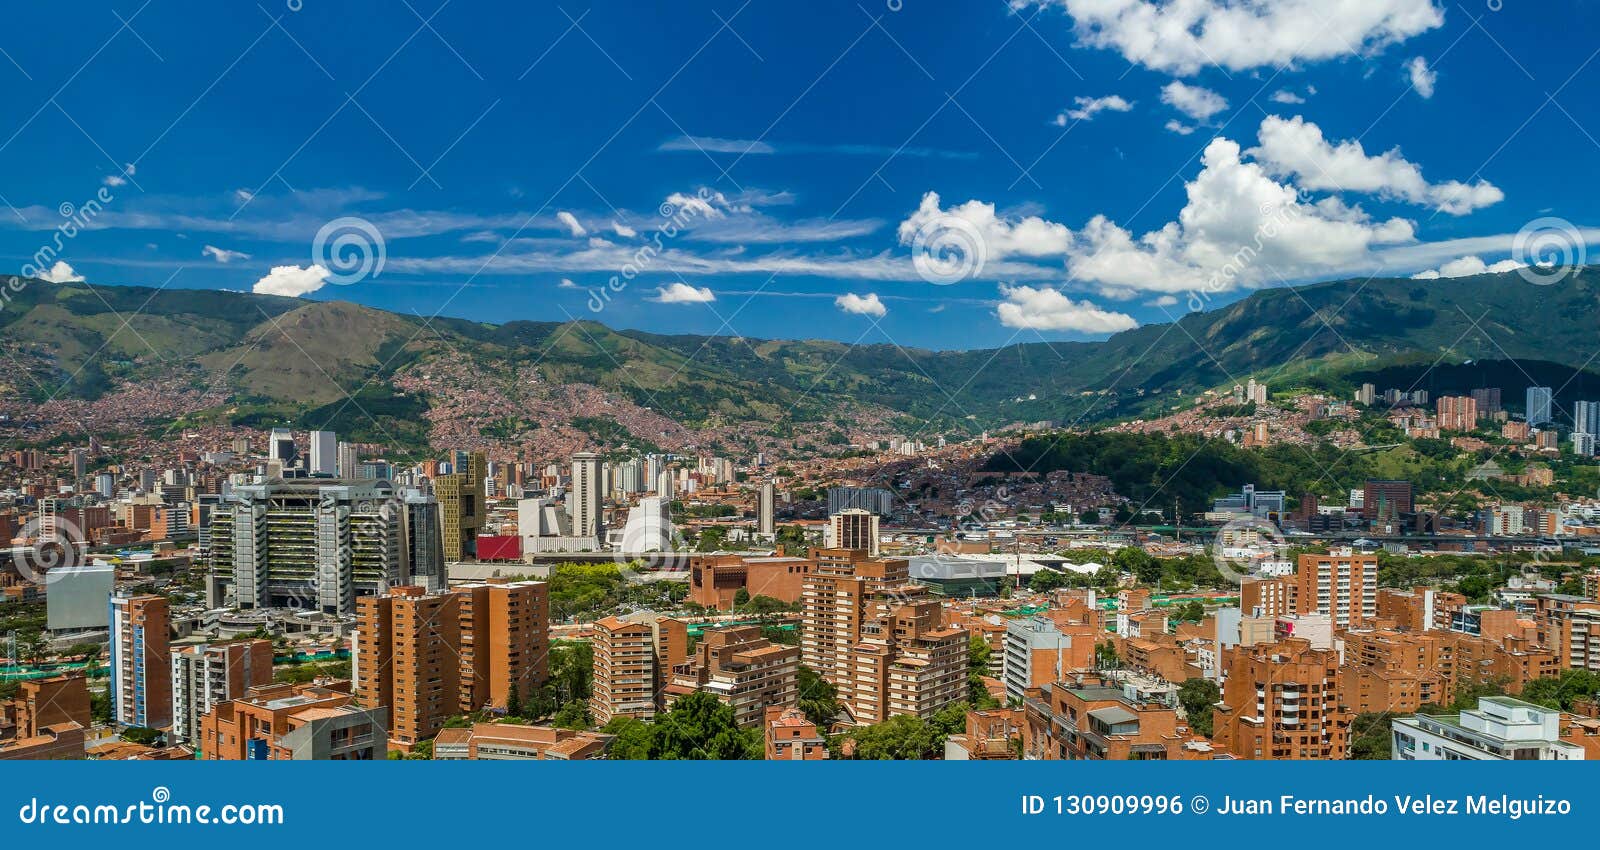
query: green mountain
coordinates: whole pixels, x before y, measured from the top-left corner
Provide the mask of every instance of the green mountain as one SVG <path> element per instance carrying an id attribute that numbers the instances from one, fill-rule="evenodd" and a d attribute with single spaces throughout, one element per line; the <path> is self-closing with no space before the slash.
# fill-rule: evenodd
<path id="1" fill-rule="evenodd" d="M 1600 269 L 1584 268 L 1556 285 L 1534 286 L 1514 273 L 1425 282 L 1406 279 L 1349 280 L 1259 291 L 1231 305 L 1120 333 L 1100 342 L 1028 343 L 988 350 L 936 351 L 822 341 L 669 335 L 612 329 L 594 322 L 484 324 L 445 317 L 431 321 L 341 302 L 319 302 L 230 292 L 11 281 L 0 317 L 0 350 L 11 362 L 0 384 L 0 401 L 23 442 L 62 439 L 72 430 L 55 410 L 67 399 L 94 400 L 112 409 L 113 430 L 147 430 L 206 425 L 330 427 L 360 439 L 416 447 L 480 440 L 564 451 L 582 445 L 800 447 L 841 443 L 864 434 L 969 432 L 1020 422 L 1088 422 L 1158 413 L 1198 391 L 1257 377 L 1277 390 L 1304 386 L 1343 393 L 1361 382 L 1452 392 L 1502 385 L 1513 407 L 1526 383 L 1566 384 L 1568 395 L 1600 390 L 1596 375 L 1582 373 L 1600 351 Z M 116 418 L 121 404 L 147 412 Z"/>

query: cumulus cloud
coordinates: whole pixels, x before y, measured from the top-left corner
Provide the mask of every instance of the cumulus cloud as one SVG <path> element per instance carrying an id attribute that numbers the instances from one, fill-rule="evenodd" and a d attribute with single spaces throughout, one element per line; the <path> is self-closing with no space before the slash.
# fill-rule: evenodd
<path id="1" fill-rule="evenodd" d="M 624 238 L 632 238 L 637 235 L 637 231 L 633 228 L 613 220 L 611 224 L 613 232 L 618 236 Z"/>
<path id="2" fill-rule="evenodd" d="M 557 219 L 569 231 L 570 235 L 576 238 L 580 238 L 587 235 L 587 231 L 572 213 L 563 210 L 557 212 Z"/>
<path id="3" fill-rule="evenodd" d="M 1169 295 L 1163 295 L 1149 301 L 1144 302 L 1145 306 L 1161 308 L 1174 306 L 1178 304 L 1178 300 L 1175 296 Z"/>
<path id="4" fill-rule="evenodd" d="M 1304 104 L 1306 100 L 1304 97 L 1292 91 L 1285 89 L 1281 89 L 1274 92 L 1270 97 L 1271 101 L 1283 104 L 1296 105 Z"/>
<path id="5" fill-rule="evenodd" d="M 243 252 L 221 248 L 207 244 L 202 248 L 202 255 L 211 257 L 221 264 L 227 264 L 239 260 L 249 259 L 250 255 Z"/>
<path id="6" fill-rule="evenodd" d="M 1131 111 L 1133 104 L 1117 94 L 1101 97 L 1091 97 L 1079 96 L 1074 98 L 1074 108 L 1064 111 L 1055 117 L 1056 126 L 1065 126 L 1069 121 L 1090 121 L 1097 114 L 1104 111 L 1125 112 Z"/>
<path id="7" fill-rule="evenodd" d="M 1161 100 L 1198 122 L 1203 124 L 1209 122 L 1211 118 L 1228 107 L 1228 100 L 1218 93 L 1200 86 L 1193 86 L 1174 80 L 1161 89 Z"/>
<path id="8" fill-rule="evenodd" d="M 58 260 L 47 270 L 41 271 L 35 275 L 38 279 L 57 284 L 78 282 L 82 282 L 86 279 L 77 273 L 67 262 Z"/>
<path id="9" fill-rule="evenodd" d="M 328 269 L 318 263 L 304 268 L 292 265 L 273 267 L 270 272 L 255 283 L 252 288 L 253 293 L 293 297 L 298 297 L 314 292 L 323 287 L 331 273 Z"/>
<path id="10" fill-rule="evenodd" d="M 1403 158 L 1397 148 L 1376 156 L 1368 156 L 1358 140 L 1347 140 L 1334 145 L 1327 141 L 1318 126 L 1297 116 L 1291 120 L 1269 115 L 1260 125 L 1259 146 L 1249 153 L 1266 165 L 1273 175 L 1294 177 L 1302 187 L 1313 190 L 1361 192 L 1428 206 L 1450 215 L 1463 215 L 1498 202 L 1505 197 L 1500 189 L 1481 179 L 1471 185 L 1457 181 L 1431 184 L 1425 180 L 1419 167 Z"/>
<path id="11" fill-rule="evenodd" d="M 1002 259 L 1013 256 L 1032 257 L 1060 256 L 1066 253 L 1071 243 L 1071 231 L 1064 225 L 1048 221 L 1038 216 L 1000 217 L 994 204 L 974 200 L 942 210 L 937 192 L 927 192 L 923 196 L 917 210 L 898 226 L 898 235 L 902 245 L 914 244 L 919 230 L 926 234 L 948 223 L 949 218 L 959 220 L 972 228 L 981 238 L 987 259 Z"/>
<path id="12" fill-rule="evenodd" d="M 1046 286 L 1002 285 L 999 289 L 1004 300 L 997 306 L 996 312 L 1003 325 L 1014 328 L 1036 330 L 1073 331 L 1087 333 L 1112 333 L 1137 327 L 1137 322 L 1128 315 L 1102 309 L 1088 301 L 1074 301 L 1056 289 Z"/>
<path id="13" fill-rule="evenodd" d="M 1418 56 L 1413 58 L 1406 63 L 1406 68 L 1412 88 L 1424 99 L 1433 97 L 1437 74 L 1431 70 L 1423 57 Z"/>
<path id="14" fill-rule="evenodd" d="M 715 300 L 715 295 L 709 288 L 703 287 L 698 288 L 682 282 L 675 282 L 668 286 L 659 288 L 656 296 L 648 299 L 659 303 L 668 304 L 708 303 Z"/>
<path id="15" fill-rule="evenodd" d="M 1170 119 L 1165 123 L 1164 128 L 1169 131 L 1179 135 L 1186 136 L 1192 134 L 1195 128 L 1184 124 L 1174 119 Z"/>
<path id="16" fill-rule="evenodd" d="M 1010 0 L 1017 10 L 1035 5 L 1059 7 L 1074 20 L 1072 31 L 1081 45 L 1117 51 L 1128 61 L 1167 73 L 1190 76 L 1206 66 L 1219 65 L 1235 72 L 1261 67 L 1283 68 L 1307 62 L 1371 53 L 1443 25 L 1443 12 L 1430 0 L 1372 0 L 1332 3 L 1323 0 L 1026 0 Z"/>
<path id="17" fill-rule="evenodd" d="M 575 282 L 568 278 L 562 278 L 556 288 L 567 289 L 576 289 L 580 288 Z"/>
<path id="18" fill-rule="evenodd" d="M 863 296 L 852 293 L 847 293 L 835 298 L 835 304 L 846 313 L 872 316 L 881 318 L 886 315 L 887 309 L 876 293 L 869 293 Z"/>
<path id="19" fill-rule="evenodd" d="M 1487 274 L 1494 274 L 1508 272 L 1527 267 L 1526 263 L 1511 259 L 1503 260 L 1489 265 L 1478 256 L 1465 256 L 1458 259 L 1445 263 L 1436 269 L 1428 270 L 1413 275 L 1413 279 L 1426 280 L 1445 279 Z"/>

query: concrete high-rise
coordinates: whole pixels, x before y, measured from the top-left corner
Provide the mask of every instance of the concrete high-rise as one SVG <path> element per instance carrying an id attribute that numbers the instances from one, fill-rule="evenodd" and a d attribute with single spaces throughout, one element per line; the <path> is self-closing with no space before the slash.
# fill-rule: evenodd
<path id="1" fill-rule="evenodd" d="M 879 515 L 863 509 L 848 509 L 830 516 L 824 531 L 824 544 L 825 548 L 860 550 L 866 552 L 870 558 L 879 555 Z"/>
<path id="2" fill-rule="evenodd" d="M 354 613 L 356 596 L 373 594 L 407 580 L 407 558 L 393 487 L 387 481 L 347 481 L 323 479 L 273 479 L 262 483 L 234 486 L 232 494 L 212 510 L 209 535 L 211 578 L 218 601 L 242 608 L 289 607 L 339 614 Z"/>
<path id="3" fill-rule="evenodd" d="M 1552 411 L 1553 397 L 1551 387 L 1528 387 L 1526 391 L 1525 418 L 1529 425 L 1535 426 L 1549 423 L 1553 421 Z"/>
<path id="4" fill-rule="evenodd" d="M 168 728 L 172 718 L 172 682 L 170 644 L 170 612 L 167 598 L 157 595 L 115 595 L 110 600 L 110 678 L 108 688 L 114 721 L 120 727 Z"/>
<path id="5" fill-rule="evenodd" d="M 568 513 L 572 521 L 572 535 L 580 537 L 600 537 L 602 524 L 600 515 L 604 491 L 600 455 L 590 452 L 580 452 L 572 455 L 571 470 L 571 486 L 567 497 Z"/>
<path id="6" fill-rule="evenodd" d="M 180 647 L 172 653 L 172 732 L 175 740 L 182 743 L 198 742 L 201 736 L 201 717 L 222 702 L 243 697 L 248 689 L 272 683 L 273 674 L 273 648 L 270 640 L 254 639 L 217 644 Z"/>
<path id="7" fill-rule="evenodd" d="M 758 491 L 757 508 L 757 533 L 765 535 L 775 534 L 775 485 L 773 481 L 769 480 L 762 483 Z"/>
<path id="8" fill-rule="evenodd" d="M 457 451 L 451 473 L 436 476 L 433 480 L 433 490 L 439 505 L 442 553 L 446 563 L 458 562 L 476 554 L 476 539 L 485 519 L 485 480 L 487 473 L 487 459 L 483 452 L 466 453 Z"/>
<path id="9" fill-rule="evenodd" d="M 332 431 L 319 430 L 310 432 L 309 443 L 309 461 L 307 470 L 311 475 L 333 477 L 338 474 L 338 442 L 336 433 Z"/>

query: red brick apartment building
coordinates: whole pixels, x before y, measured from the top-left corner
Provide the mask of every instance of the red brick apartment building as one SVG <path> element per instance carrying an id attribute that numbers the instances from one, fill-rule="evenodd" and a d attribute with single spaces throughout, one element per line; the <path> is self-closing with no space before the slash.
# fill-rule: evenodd
<path id="1" fill-rule="evenodd" d="M 651 720 L 663 709 L 664 691 L 673 669 L 688 660 L 687 624 L 675 619 L 653 615 L 635 615 L 626 617 L 610 616 L 594 621 L 592 644 L 594 659 L 592 692 L 590 708 L 596 724 L 602 726 L 614 718 L 623 716 Z"/>
<path id="2" fill-rule="evenodd" d="M 1048 684 L 1025 697 L 1022 713 L 1022 747 L 1025 758 L 1048 760 L 1202 760 L 1213 758 L 1212 746 L 1202 737 L 1194 736 L 1172 706 L 1132 699 L 1111 679 L 1089 675 Z"/>
<path id="3" fill-rule="evenodd" d="M 690 563 L 690 600 L 705 607 L 726 611 L 733 609 L 738 591 L 745 590 L 751 597 L 766 596 L 788 603 L 800 602 L 803 590 L 803 577 L 810 564 L 807 559 L 794 557 L 749 557 L 738 555 L 695 556 Z"/>
<path id="4" fill-rule="evenodd" d="M 594 760 L 603 758 L 614 736 L 597 733 L 540 726 L 506 723 L 478 723 L 466 728 L 448 728 L 440 731 L 434 741 L 433 760 Z"/>
<path id="5" fill-rule="evenodd" d="M 17 696 L 0 703 L 0 760 L 75 760 L 85 758 L 86 731 L 92 723 L 90 700 L 84 675 L 76 674 L 21 682 Z"/>
<path id="6" fill-rule="evenodd" d="M 1214 745 L 1244 759 L 1307 760 L 1345 759 L 1348 747 L 1348 728 L 1354 713 L 1346 706 L 1339 688 L 1339 655 L 1332 649 L 1314 649 L 1305 639 L 1288 639 L 1278 643 L 1236 647 L 1224 654 L 1228 675 L 1221 704 L 1214 709 Z"/>
<path id="7" fill-rule="evenodd" d="M 810 722 L 799 709 L 773 706 L 767 708 L 764 720 L 765 760 L 828 760 L 830 756 L 825 740 L 814 723 Z"/>
<path id="8" fill-rule="evenodd" d="M 793 708 L 798 702 L 797 674 L 800 651 L 798 647 L 775 644 L 763 637 L 760 626 L 746 626 L 706 632 L 688 661 L 674 667 L 666 692 L 668 702 L 698 691 L 709 693 L 733 709 L 737 724 L 745 729 L 760 726 L 769 707 Z"/>
<path id="9" fill-rule="evenodd" d="M 212 760 L 383 760 L 387 749 L 383 707 L 363 709 L 354 705 L 349 682 L 327 680 L 308 684 L 274 684 L 250 689 L 243 698 L 222 702 L 201 718 L 200 758 Z"/>

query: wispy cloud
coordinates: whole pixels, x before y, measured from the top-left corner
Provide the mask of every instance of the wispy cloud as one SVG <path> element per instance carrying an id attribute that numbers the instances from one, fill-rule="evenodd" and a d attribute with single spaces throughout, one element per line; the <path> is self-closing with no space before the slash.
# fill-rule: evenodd
<path id="1" fill-rule="evenodd" d="M 656 149 L 663 152 L 682 152 L 686 151 L 748 155 L 776 155 L 827 154 L 873 156 L 904 156 L 924 158 L 959 159 L 975 159 L 976 153 L 935 148 L 906 146 L 898 147 L 868 144 L 824 144 L 784 142 L 774 143 L 765 141 L 703 136 L 681 135 L 662 142 Z"/>

